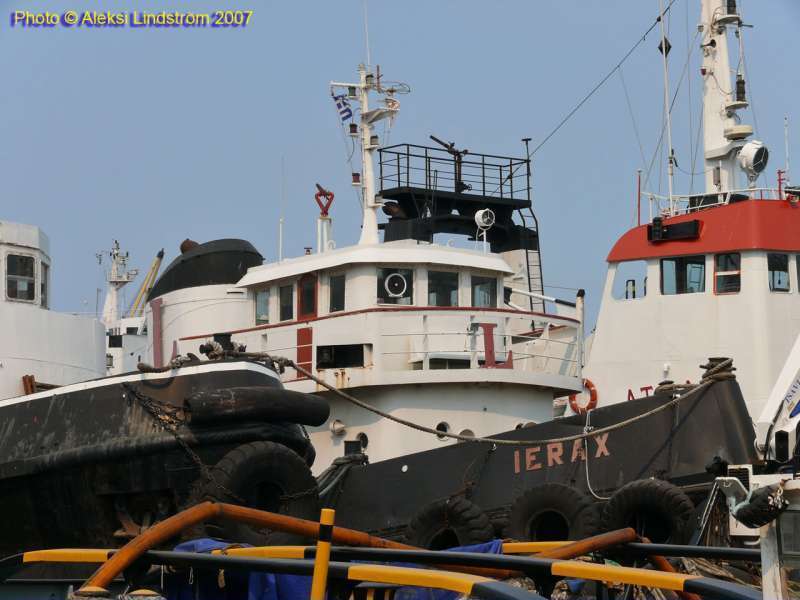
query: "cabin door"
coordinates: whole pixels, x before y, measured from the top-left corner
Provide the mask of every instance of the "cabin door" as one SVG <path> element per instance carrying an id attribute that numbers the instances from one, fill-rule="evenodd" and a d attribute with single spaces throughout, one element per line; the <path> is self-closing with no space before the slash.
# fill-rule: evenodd
<path id="1" fill-rule="evenodd" d="M 302 276 L 298 281 L 297 286 L 297 317 L 299 321 L 310 320 L 317 317 L 317 296 L 318 278 L 314 273 Z"/>

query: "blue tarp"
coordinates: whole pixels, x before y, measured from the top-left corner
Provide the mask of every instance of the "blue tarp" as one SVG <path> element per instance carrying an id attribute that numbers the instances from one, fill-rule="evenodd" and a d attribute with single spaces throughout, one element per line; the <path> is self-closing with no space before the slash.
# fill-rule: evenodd
<path id="1" fill-rule="evenodd" d="M 240 571 L 224 572 L 225 586 L 220 589 L 218 571 L 194 571 L 191 583 L 185 573 L 168 576 L 165 580 L 166 600 L 307 600 L 310 596 L 311 578 L 306 576 L 288 575 L 265 573 L 254 573 L 248 574 Z M 182 543 L 175 547 L 175 551 L 209 553 L 214 550 L 230 547 L 230 543 L 207 538 L 203 538 Z"/>
<path id="2" fill-rule="evenodd" d="M 218 571 L 192 571 L 191 582 L 185 573 L 168 574 L 165 578 L 165 593 L 167 600 L 306 600 L 310 597 L 311 577 L 303 576 L 260 573 L 224 572 L 224 587 L 219 587 Z M 453 600 L 458 597 L 459 593 L 425 588 L 407 587 L 397 591 L 395 595 L 396 600 Z M 229 547 L 229 543 L 207 538 L 202 538 L 182 543 L 175 547 L 175 551 L 205 553 Z M 451 550 L 456 551 L 497 554 L 502 553 L 502 540 L 495 540 L 481 544 L 455 548 Z M 404 564 L 402 566 L 417 567 L 420 565 Z"/>

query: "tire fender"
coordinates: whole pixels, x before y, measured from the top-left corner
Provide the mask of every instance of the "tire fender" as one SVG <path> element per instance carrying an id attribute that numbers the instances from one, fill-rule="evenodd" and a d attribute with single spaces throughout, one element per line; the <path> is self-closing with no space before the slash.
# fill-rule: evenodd
<path id="1" fill-rule="evenodd" d="M 302 518 L 316 520 L 319 515 L 319 499 L 317 483 L 303 457 L 284 445 L 267 441 L 258 441 L 240 445 L 229 452 L 211 469 L 211 479 L 203 485 L 202 494 L 205 499 L 238 504 Z M 206 527 L 212 535 L 240 543 L 264 544 L 269 535 L 244 524 L 224 522 Z"/>
<path id="2" fill-rule="evenodd" d="M 599 514 L 595 502 L 577 489 L 558 483 L 547 483 L 527 490 L 513 503 L 509 516 L 509 522 L 505 535 L 516 540 L 527 541 L 554 541 L 558 539 L 577 540 L 597 534 L 600 530 Z"/>
<path id="3" fill-rule="evenodd" d="M 406 529 L 405 538 L 407 543 L 424 548 L 441 550 L 447 547 L 462 546 L 486 542 L 494 539 L 493 527 L 488 517 L 477 505 L 462 497 L 458 497 L 434 502 L 424 507 L 412 518 Z"/>
<path id="4" fill-rule="evenodd" d="M 628 527 L 634 527 L 640 535 L 647 536 L 653 543 L 663 543 L 682 544 L 687 541 L 690 521 L 694 512 L 694 505 L 689 497 L 678 487 L 666 481 L 654 479 L 632 481 L 618 489 L 607 502 L 603 515 L 604 530 L 612 530 Z"/>

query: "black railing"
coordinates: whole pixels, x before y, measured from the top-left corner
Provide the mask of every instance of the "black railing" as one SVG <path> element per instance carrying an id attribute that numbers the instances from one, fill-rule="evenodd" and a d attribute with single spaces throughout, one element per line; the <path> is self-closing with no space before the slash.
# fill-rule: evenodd
<path id="1" fill-rule="evenodd" d="M 421 188 L 433 191 L 442 191 L 507 199 L 530 200 L 530 159 L 471 153 L 455 156 L 445 149 L 408 144 L 399 144 L 379 149 L 379 178 L 381 191 L 396 188 Z"/>

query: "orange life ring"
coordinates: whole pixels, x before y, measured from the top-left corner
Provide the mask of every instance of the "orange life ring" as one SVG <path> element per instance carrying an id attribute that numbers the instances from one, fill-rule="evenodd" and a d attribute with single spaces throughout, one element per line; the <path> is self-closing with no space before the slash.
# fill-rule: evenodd
<path id="1" fill-rule="evenodd" d="M 584 406 L 580 406 L 577 401 L 578 394 L 573 394 L 569 396 L 569 405 L 572 411 L 577 414 L 584 414 L 590 410 L 596 409 L 598 398 L 597 389 L 591 380 L 587 379 L 583 379 L 583 386 L 589 393 L 589 402 Z"/>

